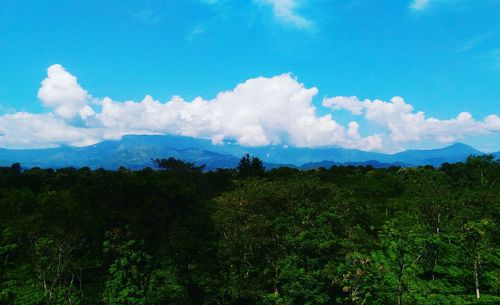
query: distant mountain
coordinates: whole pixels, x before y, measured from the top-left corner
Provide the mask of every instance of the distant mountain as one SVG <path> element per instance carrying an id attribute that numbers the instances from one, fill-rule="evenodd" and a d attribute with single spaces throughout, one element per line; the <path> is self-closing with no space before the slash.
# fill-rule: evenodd
<path id="1" fill-rule="evenodd" d="M 410 166 L 429 165 L 438 166 L 445 162 L 457 162 L 464 161 L 469 155 L 479 155 L 483 154 L 482 152 L 462 143 L 457 143 L 440 149 L 422 150 L 409 150 L 393 154 L 386 154 L 338 147 L 318 148 L 305 148 L 274 146 L 252 148 L 242 147 L 234 144 L 228 147 L 225 145 L 221 145 L 219 152 L 240 156 L 247 152 L 253 155 L 257 155 L 266 162 L 273 163 L 293 164 L 297 166 L 306 167 L 328 167 L 332 165 L 371 165 L 375 167 L 404 166 Z"/>
<path id="2" fill-rule="evenodd" d="M 238 164 L 239 158 L 229 155 L 221 154 L 203 149 L 203 145 L 198 140 L 182 137 L 134 136 L 127 136 L 119 141 L 108 141 L 85 147 L 71 147 L 67 146 L 48 149 L 16 150 L 0 149 L 0 163 L 6 165 L 19 161 L 25 167 L 51 167 L 56 168 L 73 166 L 78 167 L 88 166 L 94 168 L 118 169 L 121 165 L 131 169 L 136 169 L 153 166 L 152 159 L 174 157 L 198 164 L 206 164 L 206 169 L 231 168 Z"/>
<path id="3" fill-rule="evenodd" d="M 422 150 L 409 150 L 390 155 L 389 159 L 386 161 L 395 162 L 399 162 L 417 165 L 429 165 L 438 166 L 445 162 L 450 162 L 448 163 L 464 161 L 469 155 L 482 155 L 483 153 L 470 146 L 461 143 L 457 143 L 440 149 Z"/>
<path id="4" fill-rule="evenodd" d="M 291 166 L 305 169 L 321 167 L 330 167 L 334 165 L 370 165 L 375 167 L 433 165 L 438 166 L 445 162 L 454 162 L 463 161 L 470 155 L 479 155 L 483 153 L 465 144 L 458 143 L 440 149 L 424 150 L 409 150 L 394 154 L 386 154 L 338 147 L 316 148 L 308 148 L 277 146 L 255 147 L 245 147 L 232 142 L 226 142 L 222 144 L 214 144 L 209 140 L 178 136 L 128 135 L 117 141 L 108 141 L 85 147 L 77 147 L 63 146 L 58 148 L 17 150 L 0 149 L 0 165 L 9 165 L 15 162 L 19 162 L 25 167 L 83 167 L 116 169 L 122 166 L 133 169 L 138 169 L 153 165 L 152 159 L 159 158 L 174 157 L 198 164 L 205 164 L 208 170 L 219 168 L 231 168 L 236 166 L 241 156 L 247 153 L 257 156 L 263 160 L 266 167 L 271 168 L 282 166 Z M 500 152 L 496 152 L 496 158 L 500 157 Z"/>

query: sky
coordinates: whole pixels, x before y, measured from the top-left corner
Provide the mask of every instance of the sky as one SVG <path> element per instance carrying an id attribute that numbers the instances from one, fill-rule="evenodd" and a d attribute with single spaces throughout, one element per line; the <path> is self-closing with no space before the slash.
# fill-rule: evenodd
<path id="1" fill-rule="evenodd" d="M 224 141 L 235 141 L 244 146 L 284 145 L 306 147 L 334 146 L 384 152 L 442 147 L 457 142 L 465 143 L 486 152 L 500 151 L 500 0 L 272 0 L 53 1 L 0 0 L 0 148 L 42 148 L 63 145 L 84 146 L 108 140 L 118 140 L 125 134 L 171 134 L 211 139 L 215 144 L 224 145 Z"/>

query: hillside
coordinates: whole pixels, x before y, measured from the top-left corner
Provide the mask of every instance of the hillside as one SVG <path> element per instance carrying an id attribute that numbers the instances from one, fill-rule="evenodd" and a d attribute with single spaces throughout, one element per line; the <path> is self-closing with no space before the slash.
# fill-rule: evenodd
<path id="1" fill-rule="evenodd" d="M 410 150 L 392 154 L 387 154 L 335 147 L 308 148 L 276 146 L 254 147 L 245 147 L 231 142 L 215 145 L 210 140 L 176 136 L 170 136 L 128 135 L 117 141 L 108 141 L 85 147 L 78 147 L 62 146 L 57 148 L 16 150 L 0 149 L 0 164 L 9 165 L 15 162 L 19 162 L 25 167 L 59 168 L 64 167 L 82 167 L 116 169 L 122 166 L 132 169 L 140 169 L 153 165 L 151 159 L 173 157 L 198 164 L 205 164 L 208 170 L 219 168 L 230 168 L 235 167 L 239 159 L 246 153 L 257 156 L 263 160 L 267 168 L 275 168 L 283 165 L 304 168 L 327 167 L 334 165 L 371 165 L 375 167 L 430 165 L 438 166 L 445 162 L 458 162 L 463 161 L 470 155 L 479 155 L 483 153 L 467 145 L 459 143 L 438 149 L 426 150 Z"/>

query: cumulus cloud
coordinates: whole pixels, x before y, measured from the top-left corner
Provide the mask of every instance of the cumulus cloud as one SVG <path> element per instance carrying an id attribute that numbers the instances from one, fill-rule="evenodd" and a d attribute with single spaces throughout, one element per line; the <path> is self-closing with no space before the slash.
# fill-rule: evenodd
<path id="1" fill-rule="evenodd" d="M 489 115 L 484 119 L 484 123 L 485 123 L 487 128 L 491 130 L 500 131 L 500 117 L 499 117 L 496 115 Z"/>
<path id="2" fill-rule="evenodd" d="M 240 144 L 248 146 L 260 146 L 272 144 L 291 144 L 297 146 L 339 145 L 369 149 L 382 148 L 370 138 L 353 137 L 329 115 L 318 117 L 312 102 L 313 98 L 319 91 L 315 88 L 306 88 L 288 73 L 270 78 L 261 77 L 248 80 L 230 91 L 219 93 L 213 100 L 205 100 L 199 97 L 189 102 L 177 96 L 165 103 L 155 100 L 151 96 L 147 96 L 140 102 L 127 101 L 123 103 L 114 101 L 108 98 L 103 100 L 101 112 L 96 115 L 96 119 L 108 130 L 116 130 L 121 133 L 168 133 L 189 136 L 210 138 L 215 143 L 228 139 L 234 139 Z"/>
<path id="3" fill-rule="evenodd" d="M 50 110 L 46 113 L 36 114 L 22 112 L 0 115 L 0 147 L 17 148 L 37 148 L 63 145 L 84 146 L 112 139 L 119 139 L 126 134 L 168 134 L 210 139 L 216 144 L 224 145 L 225 141 L 235 141 L 245 146 L 284 145 L 307 147 L 330 146 L 334 145 L 365 150 L 389 150 L 405 143 L 427 140 L 448 143 L 470 136 L 489 134 L 500 131 L 500 118 L 494 113 L 479 121 L 475 120 L 469 112 L 463 112 L 450 119 L 427 118 L 422 111 L 416 111 L 400 97 L 394 97 L 390 101 L 372 100 L 338 96 L 324 99 L 321 106 L 332 109 L 332 114 L 319 115 L 313 101 L 319 92 L 316 87 L 307 88 L 289 73 L 271 77 L 256 77 L 237 85 L 234 89 L 219 93 L 212 100 L 198 97 L 189 102 L 176 95 L 164 103 L 148 95 L 142 101 L 116 101 L 107 96 L 101 99 L 94 98 L 78 84 L 77 79 L 60 65 L 54 65 L 48 68 L 47 78 L 43 81 L 38 94 L 41 102 Z M 344 125 L 333 119 L 339 110 L 348 110 L 355 119 Z M 379 133 L 363 135 L 361 121 L 381 126 Z"/>
<path id="4" fill-rule="evenodd" d="M 363 115 L 366 121 L 375 123 L 389 131 L 391 140 L 398 143 L 411 142 L 417 142 L 423 140 L 434 140 L 440 142 L 447 143 L 456 141 L 468 136 L 487 134 L 500 131 L 500 118 L 496 115 L 489 115 L 482 121 L 475 121 L 469 112 L 461 112 L 454 118 L 442 120 L 431 117 L 427 119 L 423 111 L 414 111 L 413 106 L 405 102 L 403 98 L 399 97 L 394 97 L 388 102 L 380 100 L 373 100 L 365 99 L 363 101 L 356 97 L 345 97 L 339 96 L 331 98 L 324 98 L 322 105 L 335 110 L 346 110 L 357 116 Z"/>
<path id="5" fill-rule="evenodd" d="M 312 25 L 311 21 L 296 13 L 297 4 L 297 0 L 256 0 L 259 2 L 270 5 L 276 18 L 282 21 L 293 25 L 300 28 L 306 28 Z"/>
<path id="6" fill-rule="evenodd" d="M 331 115 L 318 116 L 312 102 L 318 92 L 317 88 L 307 88 L 288 73 L 269 78 L 261 77 L 250 79 L 238 85 L 232 90 L 219 93 L 215 98 L 208 100 L 198 97 L 191 102 L 176 96 L 166 102 L 161 102 L 148 95 L 141 101 L 115 101 L 108 97 L 98 100 L 99 106 L 89 103 L 92 97 L 78 83 L 76 78 L 59 65 L 54 65 L 48 68 L 48 77 L 43 81 L 38 95 L 43 104 L 53 111 L 47 114 L 18 113 L 0 117 L 0 146 L 9 147 L 38 147 L 65 144 L 81 146 L 109 139 L 116 139 L 127 134 L 171 134 L 211 139 L 215 143 L 221 143 L 225 140 L 236 140 L 240 145 L 253 146 L 276 145 L 313 146 L 340 145 L 346 147 L 369 150 L 382 148 L 382 139 L 378 134 L 365 137 L 360 136 L 357 123 L 351 122 L 347 128 L 336 122 Z"/>
<path id="7" fill-rule="evenodd" d="M 87 104 L 91 97 L 78 83 L 76 78 L 68 72 L 60 64 L 54 64 L 47 69 L 47 77 L 42 81 L 41 86 L 38 92 L 38 97 L 46 107 L 54 109 L 55 113 L 62 118 L 67 119 L 74 118 Z"/>
<path id="8" fill-rule="evenodd" d="M 12 114 L 4 115 L 0 117 L 0 146 L 4 148 L 40 148 L 55 147 L 63 144 L 75 146 L 85 146 L 97 143 L 103 138 L 99 129 L 76 127 L 68 124 L 67 122 L 51 113 L 45 114 L 34 114 L 22 112 Z"/>

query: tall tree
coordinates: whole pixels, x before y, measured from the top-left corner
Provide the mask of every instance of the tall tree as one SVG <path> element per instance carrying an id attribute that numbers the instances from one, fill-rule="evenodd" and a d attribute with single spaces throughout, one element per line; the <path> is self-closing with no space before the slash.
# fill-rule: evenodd
<path id="1" fill-rule="evenodd" d="M 265 172 L 265 168 L 264 168 L 262 160 L 255 156 L 251 156 L 247 153 L 241 158 L 237 167 L 239 175 L 242 177 L 260 177 L 264 176 Z"/>

